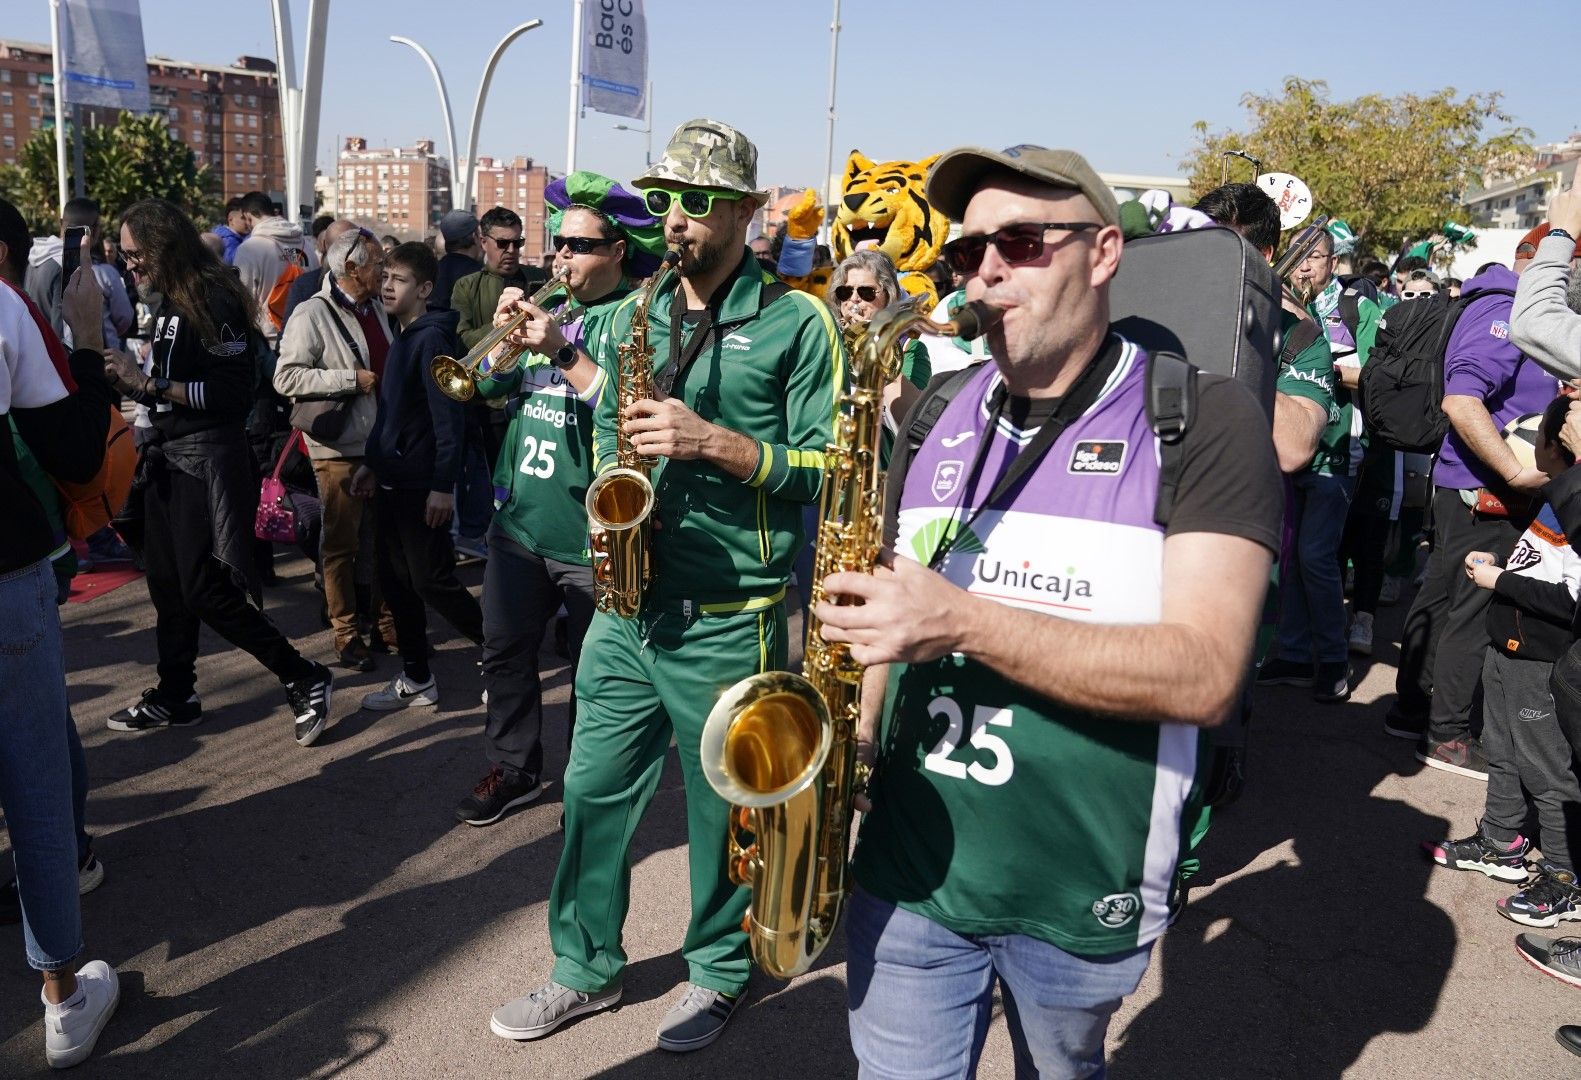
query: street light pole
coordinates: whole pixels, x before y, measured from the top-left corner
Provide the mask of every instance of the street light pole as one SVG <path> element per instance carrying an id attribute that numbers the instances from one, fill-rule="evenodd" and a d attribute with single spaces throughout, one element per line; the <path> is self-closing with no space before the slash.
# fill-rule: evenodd
<path id="1" fill-rule="evenodd" d="M 415 40 L 402 36 L 390 36 L 392 42 L 405 45 L 417 52 L 430 69 L 439 95 L 442 115 L 452 163 L 452 187 L 453 209 L 470 209 L 472 199 L 477 145 L 482 111 L 494 71 L 505 49 L 520 36 L 542 25 L 542 19 L 533 19 L 510 30 L 496 45 L 484 67 L 471 115 L 466 159 L 457 157 L 454 122 L 446 86 L 438 65 L 429 52 Z"/>
<path id="2" fill-rule="evenodd" d="M 836 115 L 836 91 L 838 44 L 840 29 L 840 0 L 834 0 L 834 10 L 831 28 L 831 52 L 829 77 L 828 128 L 824 182 L 826 186 L 825 220 L 819 231 L 824 240 L 828 240 L 828 220 L 835 206 L 835 188 L 833 178 L 833 164 Z"/>

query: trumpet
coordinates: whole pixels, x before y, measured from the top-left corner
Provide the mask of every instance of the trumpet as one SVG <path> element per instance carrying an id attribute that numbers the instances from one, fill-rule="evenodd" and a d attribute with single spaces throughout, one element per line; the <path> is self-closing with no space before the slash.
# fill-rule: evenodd
<path id="1" fill-rule="evenodd" d="M 1273 267 L 1274 274 L 1295 299 L 1303 305 L 1311 300 L 1310 290 L 1303 289 L 1308 295 L 1298 294 L 1291 279 L 1294 272 L 1317 247 L 1325 234 L 1329 216 L 1322 214 L 1293 238 L 1283 256 L 1278 259 Z"/>
<path id="2" fill-rule="evenodd" d="M 465 402 L 475 397 L 477 380 L 507 375 L 518 366 L 524 347 L 512 345 L 501 351 L 499 356 L 491 358 L 492 351 L 531 317 L 530 308 L 524 308 L 507 322 L 493 329 L 460 359 L 444 355 L 436 356 L 430 366 L 431 375 L 439 389 L 455 401 Z M 571 294 L 563 269 L 527 300 L 529 305 L 544 309 L 559 293 L 564 293 L 566 302 L 551 316 L 556 325 L 563 326 L 582 310 Z"/>

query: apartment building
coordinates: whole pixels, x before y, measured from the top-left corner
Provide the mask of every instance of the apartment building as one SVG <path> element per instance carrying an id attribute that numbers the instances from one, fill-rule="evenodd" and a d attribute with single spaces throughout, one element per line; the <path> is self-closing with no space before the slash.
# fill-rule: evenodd
<path id="1" fill-rule="evenodd" d="M 437 231 L 440 217 L 452 208 L 450 162 L 434 153 L 434 140 L 419 139 L 410 147 L 370 148 L 365 137 L 348 136 L 338 156 L 335 203 L 337 216 L 365 222 L 375 222 L 404 240 L 419 239 Z"/>
<path id="2" fill-rule="evenodd" d="M 505 163 L 491 157 L 480 157 L 476 161 L 475 184 L 475 211 L 480 216 L 495 206 L 504 206 L 514 211 L 522 218 L 525 242 L 522 257 L 525 262 L 539 264 L 548 249 L 544 192 L 552 178 L 545 166 L 535 164 L 531 157 L 518 156 Z"/>
<path id="3" fill-rule="evenodd" d="M 213 65 L 155 56 L 147 59 L 151 109 L 165 117 L 173 137 L 191 147 L 198 163 L 211 168 L 226 199 L 255 189 L 279 194 L 284 190 L 285 156 L 280 124 L 276 70 L 273 60 L 243 55 L 233 65 Z M 45 44 L 0 39 L 0 163 L 16 163 L 19 147 L 41 129 L 54 127 L 54 100 L 51 47 Z M 115 111 L 98 107 L 82 107 L 84 126 L 114 124 Z"/>

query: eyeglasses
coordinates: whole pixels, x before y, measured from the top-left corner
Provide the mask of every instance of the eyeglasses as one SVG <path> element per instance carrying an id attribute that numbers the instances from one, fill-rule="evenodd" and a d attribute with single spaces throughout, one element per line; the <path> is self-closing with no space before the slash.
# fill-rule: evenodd
<path id="1" fill-rule="evenodd" d="M 731 202 L 740 201 L 745 193 L 695 189 L 688 189 L 677 192 L 657 188 L 644 191 L 646 206 L 651 215 L 662 218 L 667 215 L 673 202 L 678 200 L 683 213 L 693 218 L 702 218 L 711 213 L 715 200 L 722 200 Z"/>
<path id="2" fill-rule="evenodd" d="M 1042 234 L 1051 229 L 1079 232 L 1102 229 L 1102 224 L 1090 222 L 1051 222 L 1047 223 L 1024 223 L 1008 225 L 988 234 L 964 236 L 943 245 L 941 254 L 947 266 L 955 273 L 968 275 L 977 273 L 990 242 L 1006 263 L 1013 266 L 1034 262 L 1042 256 L 1047 246 Z"/>
<path id="3" fill-rule="evenodd" d="M 564 248 L 569 248 L 572 254 L 583 255 L 590 254 L 599 247 L 613 244 L 615 240 L 604 238 L 552 235 L 551 240 L 551 245 L 554 251 L 558 252 Z"/>
<path id="4" fill-rule="evenodd" d="M 850 300 L 853 293 L 863 301 L 870 304 L 876 303 L 880 291 L 877 286 L 867 285 L 856 286 L 842 285 L 834 289 L 835 300 L 839 303 L 844 303 Z"/>
<path id="5" fill-rule="evenodd" d="M 123 247 L 119 249 L 124 261 L 130 266 L 133 264 L 141 264 L 143 257 L 143 252 L 138 249 Z"/>
<path id="6" fill-rule="evenodd" d="M 1401 300 L 1409 300 L 1419 298 L 1430 297 L 1436 295 L 1436 290 L 1401 291 Z"/>
<path id="7" fill-rule="evenodd" d="M 486 238 L 491 240 L 499 250 L 503 251 L 508 249 L 519 250 L 523 247 L 526 239 L 522 237 L 512 238 L 502 238 L 490 236 Z"/>

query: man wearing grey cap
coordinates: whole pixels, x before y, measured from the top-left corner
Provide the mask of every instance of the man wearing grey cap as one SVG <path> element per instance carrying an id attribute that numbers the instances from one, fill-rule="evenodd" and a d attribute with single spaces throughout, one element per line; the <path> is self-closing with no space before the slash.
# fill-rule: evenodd
<path id="1" fill-rule="evenodd" d="M 438 261 L 438 273 L 429 302 L 431 306 L 444 309 L 451 307 L 451 292 L 457 280 L 483 270 L 481 247 L 478 238 L 478 221 L 470 211 L 453 209 L 441 218 L 440 227 L 445 253 Z"/>
<path id="2" fill-rule="evenodd" d="M 725 840 L 730 809 L 701 775 L 701 728 L 722 687 L 787 662 L 785 590 L 793 559 L 803 544 L 802 507 L 819 496 L 836 397 L 845 382 L 840 337 L 827 306 L 766 274 L 746 246 L 747 227 L 767 196 L 757 188 L 757 150 L 743 134 L 718 121 L 699 118 L 678 127 L 659 162 L 634 184 L 681 261 L 647 308 L 655 393 L 616 416 L 617 393 L 605 391 L 594 413 L 594 471 L 615 466 L 618 427 L 640 455 L 656 457 L 652 581 L 635 618 L 599 611 L 586 634 L 576 678 L 577 730 L 564 778 L 564 845 L 548 908 L 555 963 L 550 981 L 495 1011 L 490 1028 L 505 1039 L 538 1039 L 572 1018 L 618 1003 L 626 958 L 620 939 L 629 900 L 629 847 L 642 814 L 654 796 L 673 733 L 686 790 L 692 911 L 682 947 L 689 982 L 657 1030 L 659 1047 L 675 1052 L 696 1051 L 714 1042 L 745 995 L 750 967 L 747 936 L 741 926 L 751 895 L 730 881 Z M 614 387 L 620 367 L 616 348 L 627 344 L 640 289 L 618 307 L 591 350 Z"/>
<path id="3" fill-rule="evenodd" d="M 965 147 L 940 156 L 928 180 L 927 199 L 963 227 L 941 255 L 965 281 L 966 296 L 1003 312 L 986 337 L 992 361 L 967 374 L 925 435 L 908 424 L 890 466 L 884 533 L 893 555 L 871 574 L 831 574 L 818 612 L 826 640 L 846 642 L 865 671 L 861 756 L 878 759 L 854 860 L 855 887 L 847 913 L 849 1026 L 862 1077 L 974 1076 L 999 980 L 1020 1075 L 1089 1076 L 1102 1072 L 1107 1021 L 1145 973 L 1152 945 L 1178 908 L 1174 870 L 1198 794 L 1198 740 L 1237 703 L 1269 569 L 1280 540 L 1281 484 L 1262 409 L 1242 385 L 1149 356 L 1110 327 L 1108 288 L 1122 257 L 1115 198 L 1078 153 L 1023 145 L 1000 152 Z"/>

